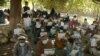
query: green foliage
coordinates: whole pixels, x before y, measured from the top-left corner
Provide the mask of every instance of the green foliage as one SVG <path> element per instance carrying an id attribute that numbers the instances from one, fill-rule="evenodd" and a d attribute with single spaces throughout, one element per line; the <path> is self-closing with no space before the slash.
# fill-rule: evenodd
<path id="1" fill-rule="evenodd" d="M 99 13 L 100 11 L 100 4 L 93 1 L 100 1 L 100 0 L 22 0 L 22 4 L 24 4 L 25 1 L 27 1 L 33 4 L 33 5 L 36 4 L 37 4 L 41 7 L 43 7 L 49 10 L 52 8 L 54 8 L 59 12 L 67 12 L 72 13 L 70 12 L 75 13 L 77 13 L 75 12 L 80 13 L 90 13 L 91 15 L 91 11 L 93 13 L 94 12 L 95 13 Z M 4 5 L 8 0 L 0 0 L 0 6 Z"/>
<path id="2" fill-rule="evenodd" d="M 100 4 L 100 0 L 94 0 L 92 1 L 97 3 L 98 1 Z"/>
<path id="3" fill-rule="evenodd" d="M 37 2 L 45 8 L 48 9 L 55 8 L 57 11 L 62 12 L 71 12 L 74 13 L 72 12 L 83 13 L 88 13 L 95 12 L 100 10 L 100 5 L 93 2 L 93 0 L 35 0 L 37 1 L 36 4 Z"/>
<path id="4" fill-rule="evenodd" d="M 0 6 L 3 6 L 6 2 L 6 0 L 0 0 Z"/>
<path id="5" fill-rule="evenodd" d="M 51 8 L 54 8 L 59 10 L 60 9 L 61 10 L 65 8 L 65 5 L 68 0 L 38 0 L 38 2 L 44 6 L 44 8 L 46 8 L 46 9 L 51 9 Z M 58 9 L 58 8 L 60 8 Z"/>

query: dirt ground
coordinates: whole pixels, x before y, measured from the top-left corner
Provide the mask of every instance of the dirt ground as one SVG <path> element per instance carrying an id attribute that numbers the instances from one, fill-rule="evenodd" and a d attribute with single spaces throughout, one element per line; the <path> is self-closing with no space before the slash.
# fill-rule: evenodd
<path id="1" fill-rule="evenodd" d="M 1 45 L 1 49 L 0 47 L 1 52 L 1 56 L 12 56 L 13 43 L 9 43 Z"/>

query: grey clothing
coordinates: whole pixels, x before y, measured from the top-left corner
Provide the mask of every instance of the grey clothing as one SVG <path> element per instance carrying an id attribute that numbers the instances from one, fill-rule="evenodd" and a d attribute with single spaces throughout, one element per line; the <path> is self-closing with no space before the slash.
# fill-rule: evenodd
<path id="1" fill-rule="evenodd" d="M 24 46 L 20 46 L 19 43 L 16 43 L 14 46 L 13 52 L 13 56 L 32 56 L 31 49 L 30 45 L 27 43 L 26 42 Z"/>

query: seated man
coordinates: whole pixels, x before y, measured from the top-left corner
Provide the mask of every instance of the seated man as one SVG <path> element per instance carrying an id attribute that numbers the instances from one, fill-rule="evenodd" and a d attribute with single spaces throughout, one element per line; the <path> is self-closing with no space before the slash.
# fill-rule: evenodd
<path id="1" fill-rule="evenodd" d="M 51 39 L 50 41 L 46 35 L 45 35 L 41 37 L 40 38 L 40 39 L 37 44 L 36 47 L 36 56 L 52 56 L 50 55 L 46 55 L 44 52 L 45 49 L 49 49 L 52 48 L 53 45 L 52 44 Z"/>
<path id="2" fill-rule="evenodd" d="M 14 44 L 13 55 L 14 56 L 32 56 L 32 50 L 30 45 L 28 41 L 26 43 L 26 37 L 22 36 L 21 35 L 18 39 L 18 41 Z"/>
<path id="3" fill-rule="evenodd" d="M 55 54 L 58 56 L 65 56 L 66 54 L 64 49 L 65 47 L 66 40 L 64 39 L 65 37 L 65 32 L 64 34 L 62 30 L 59 30 L 61 31 L 57 33 L 57 38 L 55 40 L 55 49 L 56 47 Z"/>
<path id="4" fill-rule="evenodd" d="M 13 30 L 13 35 L 14 33 L 13 38 L 14 38 L 13 41 L 15 39 L 16 40 L 22 33 L 23 31 L 24 33 L 24 30 L 21 26 L 20 24 L 17 24 L 16 28 Z M 13 40 L 11 40 L 11 41 L 12 41 Z"/>

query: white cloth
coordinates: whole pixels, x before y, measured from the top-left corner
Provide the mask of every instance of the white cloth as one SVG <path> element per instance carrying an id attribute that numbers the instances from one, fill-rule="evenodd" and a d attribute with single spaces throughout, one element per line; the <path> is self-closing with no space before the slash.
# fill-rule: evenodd
<path id="1" fill-rule="evenodd" d="M 58 38 L 61 39 L 65 37 L 65 33 L 58 33 Z"/>
<path id="2" fill-rule="evenodd" d="M 96 44 L 97 42 L 95 38 L 91 38 L 90 41 L 91 47 L 96 47 L 98 45 Z"/>
<path id="3" fill-rule="evenodd" d="M 75 54 L 80 50 L 72 50 L 70 54 L 71 56 L 75 56 Z"/>
<path id="4" fill-rule="evenodd" d="M 61 26 L 64 26 L 64 22 L 61 22 Z"/>
<path id="5" fill-rule="evenodd" d="M 89 25 L 87 21 L 86 21 L 82 24 L 84 26 L 82 27 L 86 29 L 87 27 L 88 29 L 88 25 Z"/>
<path id="6" fill-rule="evenodd" d="M 55 34 L 56 30 L 55 29 L 51 29 L 50 32 L 53 34 Z"/>
<path id="7" fill-rule="evenodd" d="M 24 18 L 24 26 L 26 27 L 30 27 L 31 25 L 31 18 L 27 17 L 29 18 Z"/>
<path id="8" fill-rule="evenodd" d="M 87 31 L 83 29 L 81 30 L 82 34 L 85 34 L 86 32 Z"/>
<path id="9" fill-rule="evenodd" d="M 58 20 L 54 19 L 54 23 L 57 23 L 57 21 Z"/>
<path id="10" fill-rule="evenodd" d="M 22 29 L 21 28 L 17 28 L 15 29 L 14 30 L 14 35 L 20 35 L 22 31 Z"/>
<path id="11" fill-rule="evenodd" d="M 68 25 L 64 25 L 63 27 L 64 29 L 68 29 Z"/>
<path id="12" fill-rule="evenodd" d="M 42 32 L 41 31 L 40 36 L 44 36 L 47 35 L 47 32 Z"/>
<path id="13" fill-rule="evenodd" d="M 42 42 L 44 45 L 48 43 L 48 39 L 44 40 Z"/>
<path id="14" fill-rule="evenodd" d="M 92 31 L 94 29 L 95 25 L 90 25 L 89 27 Z"/>
<path id="15" fill-rule="evenodd" d="M 19 43 L 20 46 L 24 46 L 26 44 L 24 43 Z"/>
<path id="16" fill-rule="evenodd" d="M 44 22 L 47 23 L 49 21 L 46 19 L 44 19 Z"/>
<path id="17" fill-rule="evenodd" d="M 94 36 L 96 39 L 96 41 L 99 41 L 100 39 L 100 35 L 99 34 L 95 34 Z"/>
<path id="18" fill-rule="evenodd" d="M 75 33 L 71 36 L 74 38 L 81 38 L 80 34 L 79 33 Z"/>
<path id="19" fill-rule="evenodd" d="M 48 26 L 52 26 L 53 22 L 48 22 L 47 26 L 48 24 Z"/>
<path id="20" fill-rule="evenodd" d="M 55 49 L 51 48 L 49 49 L 44 49 L 44 54 L 49 55 L 54 55 L 55 51 Z"/>
<path id="21" fill-rule="evenodd" d="M 41 26 L 42 25 L 38 22 L 36 22 L 36 28 L 40 28 Z"/>

